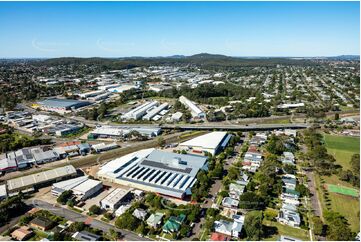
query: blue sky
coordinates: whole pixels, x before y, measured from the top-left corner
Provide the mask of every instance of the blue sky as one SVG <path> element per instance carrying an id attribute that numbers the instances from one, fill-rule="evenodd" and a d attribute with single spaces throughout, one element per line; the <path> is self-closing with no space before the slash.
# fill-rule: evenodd
<path id="1" fill-rule="evenodd" d="M 329 56 L 347 54 L 359 54 L 360 19 L 359 2 L 0 2 L 0 57 L 58 57 L 67 56 L 90 57 L 94 56 L 111 57 L 136 56 L 166 56 L 178 54 L 189 55 L 205 52 L 235 56 Z"/>

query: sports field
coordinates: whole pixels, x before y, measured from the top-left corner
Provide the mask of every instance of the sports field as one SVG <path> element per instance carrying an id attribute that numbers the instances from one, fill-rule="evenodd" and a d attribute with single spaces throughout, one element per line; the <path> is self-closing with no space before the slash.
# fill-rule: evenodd
<path id="1" fill-rule="evenodd" d="M 359 197 L 357 189 L 351 186 L 351 184 L 344 181 L 341 181 L 337 175 L 335 174 L 329 176 L 324 176 L 323 178 L 330 192 L 329 197 L 331 201 L 331 209 L 340 213 L 347 218 L 353 232 L 359 232 L 360 221 L 359 217 L 360 211 L 360 203 L 358 197 Z M 325 144 L 329 154 L 333 155 L 336 160 L 336 162 L 342 166 L 342 169 L 346 170 L 351 168 L 350 163 L 351 158 L 353 154 L 360 153 L 359 147 L 360 143 L 360 138 L 356 137 L 341 136 L 337 135 L 332 135 L 324 134 Z M 325 201 L 321 199 L 323 209 L 325 209 Z M 344 196 L 346 192 L 347 196 Z M 357 196 L 354 196 L 356 192 Z"/>
<path id="2" fill-rule="evenodd" d="M 325 143 L 326 147 L 329 153 L 329 154 L 333 155 L 337 162 L 337 163 L 341 165 L 345 170 L 350 169 L 350 161 L 353 154 L 360 153 L 360 138 L 358 137 L 353 137 L 334 135 L 330 135 L 326 134 L 324 135 Z"/>
<path id="3" fill-rule="evenodd" d="M 327 189 L 331 192 L 337 193 L 350 196 L 357 197 L 358 197 L 358 191 L 355 189 L 350 188 L 336 185 L 332 184 L 327 184 Z"/>

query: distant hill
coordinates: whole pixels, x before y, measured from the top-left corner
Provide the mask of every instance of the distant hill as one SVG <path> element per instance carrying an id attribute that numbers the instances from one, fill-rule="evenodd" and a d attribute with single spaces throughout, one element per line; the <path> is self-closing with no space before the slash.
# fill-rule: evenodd
<path id="1" fill-rule="evenodd" d="M 342 60 L 355 61 L 360 60 L 360 55 L 341 55 L 339 56 L 329 57 L 326 59 L 335 60 Z"/>
<path id="2" fill-rule="evenodd" d="M 275 66 L 279 64 L 284 65 L 316 65 L 318 64 L 309 59 L 299 59 L 284 57 L 233 57 L 224 55 L 204 53 L 188 56 L 176 55 L 165 57 L 138 57 L 106 58 L 95 57 L 91 58 L 64 57 L 60 58 L 49 59 L 38 62 L 39 65 L 50 65 L 48 66 L 59 65 L 84 64 L 85 65 L 102 65 L 108 68 L 130 68 L 139 66 L 160 65 L 182 64 L 186 65 L 191 64 L 199 66 L 218 67 L 256 66 Z"/>

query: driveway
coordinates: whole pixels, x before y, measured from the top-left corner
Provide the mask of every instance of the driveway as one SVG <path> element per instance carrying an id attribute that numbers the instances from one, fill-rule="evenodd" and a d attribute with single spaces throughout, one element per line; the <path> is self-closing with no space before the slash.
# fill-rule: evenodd
<path id="1" fill-rule="evenodd" d="M 305 173 L 307 177 L 307 181 L 308 187 L 310 191 L 311 195 L 310 197 L 311 203 L 312 208 L 315 215 L 320 217 L 323 218 L 322 209 L 318 195 L 316 188 L 316 185 L 313 172 L 309 171 L 305 171 Z"/>

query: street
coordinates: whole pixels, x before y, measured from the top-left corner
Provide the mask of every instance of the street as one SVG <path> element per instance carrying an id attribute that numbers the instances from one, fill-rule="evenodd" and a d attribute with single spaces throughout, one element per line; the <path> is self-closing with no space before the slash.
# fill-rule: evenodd
<path id="1" fill-rule="evenodd" d="M 119 229 L 112 225 L 92 218 L 81 214 L 66 208 L 60 207 L 55 207 L 54 205 L 41 200 L 36 199 L 26 200 L 27 205 L 35 207 L 46 210 L 54 214 L 65 218 L 70 221 L 75 222 L 85 222 L 94 228 L 99 229 L 107 233 L 111 228 L 121 233 L 124 240 L 134 241 L 145 240 L 150 240 L 139 236 L 132 232 Z"/>

